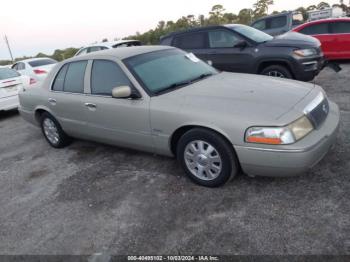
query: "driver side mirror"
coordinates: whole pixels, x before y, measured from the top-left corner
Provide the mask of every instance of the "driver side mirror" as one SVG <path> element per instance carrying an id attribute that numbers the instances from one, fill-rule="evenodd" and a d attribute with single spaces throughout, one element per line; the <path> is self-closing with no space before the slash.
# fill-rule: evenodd
<path id="1" fill-rule="evenodd" d="M 234 47 L 241 48 L 242 50 L 248 46 L 248 44 L 245 40 L 241 40 L 235 44 Z"/>
<path id="2" fill-rule="evenodd" d="M 137 99 L 141 97 L 141 95 L 136 91 L 132 90 L 130 86 L 119 86 L 112 89 L 112 97 L 115 98 L 126 98 Z"/>

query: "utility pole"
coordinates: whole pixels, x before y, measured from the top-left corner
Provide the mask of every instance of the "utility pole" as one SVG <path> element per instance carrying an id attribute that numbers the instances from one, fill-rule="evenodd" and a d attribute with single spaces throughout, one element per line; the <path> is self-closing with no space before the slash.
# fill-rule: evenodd
<path id="1" fill-rule="evenodd" d="M 11 58 L 12 64 L 14 60 L 12 54 L 8 39 L 6 35 L 5 34 L 4 39 L 7 45 Z"/>

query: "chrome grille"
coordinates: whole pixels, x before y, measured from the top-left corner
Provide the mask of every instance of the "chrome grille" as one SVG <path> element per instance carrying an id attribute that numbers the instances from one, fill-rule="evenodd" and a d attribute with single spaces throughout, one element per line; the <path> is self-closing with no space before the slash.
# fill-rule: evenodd
<path id="1" fill-rule="evenodd" d="M 329 112 L 329 103 L 327 98 L 325 97 L 316 107 L 307 113 L 308 118 L 316 129 L 319 127 L 320 127 L 327 117 Z"/>

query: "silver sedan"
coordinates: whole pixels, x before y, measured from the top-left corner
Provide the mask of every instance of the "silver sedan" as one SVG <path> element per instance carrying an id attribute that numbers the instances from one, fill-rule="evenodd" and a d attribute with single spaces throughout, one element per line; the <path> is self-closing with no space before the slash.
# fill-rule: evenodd
<path id="1" fill-rule="evenodd" d="M 73 137 L 91 140 L 169 156 L 176 156 L 187 174 L 194 181 L 205 186 L 218 186 L 223 184 L 241 170 L 250 176 L 287 176 L 303 173 L 321 160 L 334 142 L 339 124 L 339 111 L 337 105 L 329 100 L 322 88 L 313 84 L 262 76 L 219 72 L 193 55 L 171 47 L 145 46 L 103 51 L 76 57 L 59 63 L 51 72 L 41 87 L 23 89 L 20 93 L 20 112 L 24 119 L 41 127 L 43 134 L 50 145 L 56 148 L 67 146 Z"/>

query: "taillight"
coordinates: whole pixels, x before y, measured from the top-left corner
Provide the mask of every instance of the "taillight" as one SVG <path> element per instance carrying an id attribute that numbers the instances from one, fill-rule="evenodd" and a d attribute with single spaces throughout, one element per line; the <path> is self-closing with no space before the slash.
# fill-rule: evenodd
<path id="1" fill-rule="evenodd" d="M 37 82 L 34 78 L 30 78 L 30 85 L 35 84 Z"/>
<path id="2" fill-rule="evenodd" d="M 36 74 L 45 74 L 48 73 L 44 70 L 39 69 L 35 69 L 34 72 Z"/>

